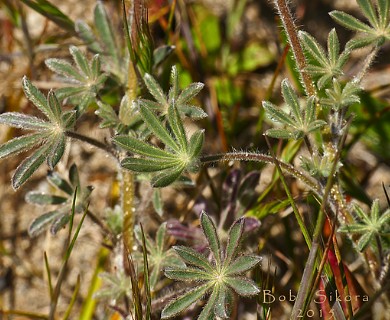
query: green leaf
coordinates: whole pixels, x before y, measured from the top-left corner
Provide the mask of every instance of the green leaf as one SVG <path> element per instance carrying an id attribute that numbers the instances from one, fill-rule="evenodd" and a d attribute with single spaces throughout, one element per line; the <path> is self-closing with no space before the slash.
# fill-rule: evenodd
<path id="1" fill-rule="evenodd" d="M 180 165 L 180 161 L 176 159 L 166 160 L 157 160 L 137 158 L 126 158 L 121 161 L 121 166 L 126 169 L 137 172 L 155 172 L 176 167 Z"/>
<path id="2" fill-rule="evenodd" d="M 154 113 L 147 108 L 146 109 L 143 105 L 139 105 L 139 111 L 144 121 L 147 126 L 165 145 L 178 152 L 180 151 L 180 147 L 179 146 L 174 140 L 167 130 L 162 125 L 160 120 L 156 117 Z"/>
<path id="3" fill-rule="evenodd" d="M 90 66 L 91 72 L 91 77 L 94 78 L 98 78 L 101 74 L 101 65 L 100 56 L 97 54 L 95 54 L 91 62 L 91 68 Z"/>
<path id="4" fill-rule="evenodd" d="M 379 28 L 379 22 L 376 16 L 376 14 L 375 9 L 370 0 L 357 0 L 357 2 L 364 15 L 366 16 L 369 21 L 371 25 L 377 29 Z"/>
<path id="5" fill-rule="evenodd" d="M 150 110 L 159 111 L 163 111 L 162 108 L 162 106 L 157 102 L 146 99 L 138 99 L 137 102 L 138 105 L 142 105 Z"/>
<path id="6" fill-rule="evenodd" d="M 45 160 L 49 153 L 51 148 L 51 144 L 47 144 L 41 147 L 30 156 L 21 162 L 17 168 L 12 178 L 12 185 L 14 189 L 18 189 L 38 168 Z"/>
<path id="7" fill-rule="evenodd" d="M 60 215 L 62 214 L 61 211 L 56 210 L 44 214 L 33 220 L 28 229 L 29 236 L 31 237 L 35 237 L 41 233 L 48 225 Z"/>
<path id="8" fill-rule="evenodd" d="M 259 289 L 254 282 L 250 280 L 245 278 L 233 277 L 226 277 L 226 284 L 230 286 L 236 293 L 242 296 L 249 296 L 258 294 L 260 291 Z"/>
<path id="9" fill-rule="evenodd" d="M 78 170 L 76 165 L 74 164 L 72 164 L 69 170 L 69 180 L 74 189 L 77 187 L 79 191 L 81 189 L 80 186 L 80 180 Z"/>
<path id="10" fill-rule="evenodd" d="M 366 35 L 349 40 L 346 45 L 346 49 L 351 50 L 359 49 L 360 48 L 365 47 L 372 44 L 378 43 L 378 36 L 374 35 L 366 34 Z"/>
<path id="11" fill-rule="evenodd" d="M 303 122 L 301 110 L 297 95 L 296 94 L 290 84 L 289 84 L 287 79 L 284 79 L 281 84 L 282 90 L 282 94 L 284 99 L 287 104 L 291 109 L 293 113 L 295 120 L 298 121 L 299 125 L 302 126 Z"/>
<path id="12" fill-rule="evenodd" d="M 208 215 L 203 211 L 202 210 L 200 217 L 201 225 L 207 241 L 209 245 L 211 251 L 216 261 L 216 265 L 219 266 L 221 265 L 221 252 L 219 239 L 218 237 L 216 228 L 214 223 Z"/>
<path id="13" fill-rule="evenodd" d="M 47 157 L 47 163 L 50 169 L 53 170 L 57 163 L 59 162 L 63 155 L 65 150 L 66 144 L 66 139 L 65 135 L 61 135 L 59 136 L 51 138 L 55 141 L 52 144 L 52 148 L 50 152 Z"/>
<path id="14" fill-rule="evenodd" d="M 384 27 L 385 25 L 386 27 L 389 23 L 390 4 L 390 2 L 387 0 L 378 0 L 377 4 L 378 6 L 378 11 L 380 26 Z"/>
<path id="15" fill-rule="evenodd" d="M 244 255 L 246 256 L 241 256 L 236 259 L 230 264 L 226 264 L 227 270 L 227 274 L 230 275 L 239 274 L 247 271 L 251 269 L 261 262 L 262 258 L 262 257 L 251 255 Z"/>
<path id="16" fill-rule="evenodd" d="M 305 125 L 307 126 L 314 122 L 316 117 L 316 112 L 315 97 L 310 97 L 307 102 L 306 108 L 305 111 Z"/>
<path id="17" fill-rule="evenodd" d="M 59 196 L 51 195 L 39 192 L 31 191 L 32 192 L 28 192 L 25 198 L 27 202 L 39 205 L 52 205 L 65 203 L 67 199 L 63 197 Z"/>
<path id="18" fill-rule="evenodd" d="M 180 281 L 204 281 L 211 280 L 213 275 L 208 272 L 199 269 L 187 267 L 185 268 L 166 268 L 165 270 L 165 274 L 168 278 Z"/>
<path id="19" fill-rule="evenodd" d="M 372 240 L 374 236 L 374 232 L 367 232 L 360 237 L 358 242 L 357 247 L 360 252 L 364 251 L 365 248 L 369 245 Z"/>
<path id="20" fill-rule="evenodd" d="M 164 45 L 157 48 L 153 51 L 153 69 L 154 69 L 160 64 L 166 60 L 171 54 L 174 51 L 175 47 L 175 46 L 168 45 Z"/>
<path id="21" fill-rule="evenodd" d="M 171 102 L 173 103 L 169 106 L 168 111 L 168 120 L 172 130 L 175 136 L 178 141 L 182 151 L 185 151 L 187 154 L 188 147 L 188 143 L 184 127 L 178 111 L 175 105 L 174 101 Z"/>
<path id="22" fill-rule="evenodd" d="M 55 58 L 50 58 L 45 60 L 45 63 L 48 68 L 52 71 L 67 78 L 73 78 L 78 81 L 83 83 L 84 79 L 76 69 L 68 62 L 64 60 Z"/>
<path id="23" fill-rule="evenodd" d="M 28 80 L 26 76 L 24 76 L 22 81 L 22 85 L 24 92 L 26 96 L 42 113 L 46 115 L 48 119 L 52 122 L 56 122 L 56 118 L 52 111 L 48 105 L 47 101 L 44 95 Z"/>
<path id="24" fill-rule="evenodd" d="M 173 66 L 171 70 L 171 72 L 170 83 L 171 87 L 169 91 L 169 102 L 172 103 L 177 97 L 179 93 L 179 81 L 178 72 L 176 66 Z"/>
<path id="25" fill-rule="evenodd" d="M 216 316 L 223 319 L 228 319 L 229 317 L 229 315 L 227 311 L 227 306 L 229 305 L 226 300 L 227 300 L 227 292 L 229 289 L 224 285 L 223 285 L 219 287 L 217 302 L 215 303 L 215 307 L 214 311 Z"/>
<path id="26" fill-rule="evenodd" d="M 166 108 L 168 107 L 167 103 L 167 99 L 162 89 L 158 83 L 150 74 L 146 73 L 144 77 L 144 81 L 149 91 L 156 100 L 159 103 Z"/>
<path id="27" fill-rule="evenodd" d="M 41 134 L 42 133 L 36 133 L 15 138 L 0 146 L 0 158 L 4 158 L 9 156 L 13 154 L 18 154 L 18 153 L 27 151 L 36 145 L 40 143 L 41 143 L 42 140 L 46 138 L 46 136 Z"/>
<path id="28" fill-rule="evenodd" d="M 177 159 L 173 155 L 167 152 L 144 142 L 138 140 L 132 137 L 125 135 L 120 135 L 113 138 L 113 142 L 125 150 L 130 151 L 135 153 L 153 158 L 159 158 L 168 160 L 172 160 Z"/>
<path id="29" fill-rule="evenodd" d="M 174 316 L 178 314 L 182 311 L 187 308 L 192 304 L 198 301 L 206 292 L 210 287 L 209 283 L 204 285 L 197 287 L 178 298 L 169 303 L 163 310 L 161 314 L 161 319 L 166 319 Z"/>
<path id="30" fill-rule="evenodd" d="M 188 153 L 191 159 L 198 157 L 202 149 L 204 141 L 204 130 L 198 130 L 200 131 L 196 131 L 191 137 L 189 141 L 189 148 Z"/>
<path id="31" fill-rule="evenodd" d="M 328 36 L 327 46 L 328 48 L 328 56 L 330 61 L 334 64 L 336 64 L 339 57 L 340 49 L 340 45 L 336 30 L 333 28 L 330 32 Z"/>
<path id="32" fill-rule="evenodd" d="M 92 73 L 88 62 L 86 58 L 83 54 L 77 47 L 72 45 L 73 46 L 70 46 L 69 50 L 79 70 L 86 78 L 90 78 L 92 77 Z"/>
<path id="33" fill-rule="evenodd" d="M 61 116 L 62 120 L 63 128 L 69 130 L 74 128 L 74 125 L 76 121 L 76 111 L 74 110 L 69 111 L 63 112 L 62 117 Z"/>
<path id="34" fill-rule="evenodd" d="M 156 233 L 156 247 L 157 247 L 159 252 L 162 254 L 165 246 L 166 226 L 168 224 L 165 222 L 161 224 Z"/>
<path id="35" fill-rule="evenodd" d="M 180 113 L 190 118 L 195 120 L 200 119 L 206 118 L 208 116 L 206 112 L 202 111 L 204 110 L 199 107 L 190 105 L 180 105 Z"/>
<path id="36" fill-rule="evenodd" d="M 100 39 L 104 45 L 104 51 L 106 55 L 108 55 L 114 59 L 115 64 L 119 64 L 119 59 L 117 47 L 115 42 L 115 38 L 106 12 L 104 6 L 102 2 L 97 2 L 94 12 L 94 22 L 99 35 Z"/>
<path id="37" fill-rule="evenodd" d="M 204 85 L 203 83 L 197 82 L 189 85 L 189 86 L 182 90 L 182 91 L 175 102 L 179 105 L 186 104 L 189 102 L 203 89 Z"/>
<path id="38" fill-rule="evenodd" d="M 369 217 L 359 205 L 355 205 L 354 207 L 355 211 L 358 216 L 364 223 L 369 225 L 371 222 Z"/>
<path id="39" fill-rule="evenodd" d="M 79 36 L 83 41 L 92 51 L 96 53 L 103 52 L 103 50 L 97 41 L 95 36 L 93 32 L 89 26 L 84 21 L 78 20 L 75 25 L 75 29 L 76 31 Z"/>
<path id="40" fill-rule="evenodd" d="M 50 123 L 36 117 L 27 115 L 21 113 L 13 112 L 7 112 L 0 115 L 0 124 L 4 124 L 9 126 L 26 130 L 35 130 L 40 131 L 49 130 L 51 127 Z"/>
<path id="41" fill-rule="evenodd" d="M 236 220 L 229 230 L 229 235 L 226 247 L 225 258 L 224 263 L 225 267 L 228 267 L 231 263 L 231 261 L 235 258 L 241 238 L 243 231 L 245 221 L 244 218 L 239 218 L 241 219 Z"/>
<path id="42" fill-rule="evenodd" d="M 70 214 L 65 214 L 58 216 L 53 222 L 50 228 L 50 231 L 52 235 L 56 235 L 60 229 L 64 228 L 68 223 L 70 220 Z"/>
<path id="43" fill-rule="evenodd" d="M 322 120 L 316 120 L 312 122 L 311 122 L 307 129 L 307 131 L 308 133 L 316 131 L 320 129 L 326 125 L 327 123 L 326 121 Z"/>
<path id="44" fill-rule="evenodd" d="M 291 119 L 291 117 L 271 103 L 267 101 L 263 101 L 263 103 L 262 104 L 268 115 L 271 120 L 295 127 L 296 123 Z"/>
<path id="45" fill-rule="evenodd" d="M 63 191 L 69 195 L 73 196 L 74 191 L 71 185 L 65 180 L 60 177 L 57 173 L 50 171 L 47 176 L 48 181 L 54 186 Z"/>
<path id="46" fill-rule="evenodd" d="M 182 173 L 184 169 L 184 166 L 180 166 L 182 167 L 179 167 L 175 170 L 167 170 L 162 172 L 153 178 L 151 181 L 152 186 L 156 188 L 160 188 L 165 187 L 169 185 L 179 178 Z"/>
<path id="47" fill-rule="evenodd" d="M 152 203 L 153 201 L 153 206 L 155 210 L 160 217 L 162 217 L 164 212 L 163 207 L 163 202 L 162 198 L 161 191 L 160 189 L 154 189 L 153 192 L 153 196 Z"/>
<path id="48" fill-rule="evenodd" d="M 315 39 L 315 38 L 306 32 L 302 31 L 299 31 L 299 37 L 300 37 L 305 49 L 314 60 L 322 66 L 326 66 L 328 63 L 326 55 L 323 49 Z"/>
<path id="49" fill-rule="evenodd" d="M 266 131 L 266 135 L 274 138 L 281 139 L 290 139 L 294 137 L 292 133 L 292 132 L 289 131 L 284 129 L 269 129 Z"/>
<path id="50" fill-rule="evenodd" d="M 373 222 L 377 222 L 379 219 L 380 214 L 379 203 L 379 199 L 375 199 L 372 204 L 370 213 L 371 215 L 371 219 Z"/>
<path id="51" fill-rule="evenodd" d="M 80 86 L 74 87 L 66 87 L 60 88 L 56 90 L 56 95 L 59 99 L 63 100 L 63 99 L 81 94 L 85 92 L 85 87 L 81 85 Z"/>
<path id="52" fill-rule="evenodd" d="M 344 233 L 355 233 L 360 234 L 368 232 L 369 228 L 367 225 L 353 224 L 349 225 L 344 225 L 340 227 L 338 231 Z"/>
<path id="53" fill-rule="evenodd" d="M 53 122 L 59 125 L 61 125 L 62 119 L 61 120 L 62 109 L 60 104 L 55 94 L 51 89 L 48 94 L 48 104 L 52 112 L 53 116 Z"/>
<path id="54" fill-rule="evenodd" d="M 207 303 L 204 307 L 197 320 L 207 320 L 214 319 L 214 309 L 216 305 L 217 298 L 219 297 L 219 290 L 217 289 L 215 290 L 214 290 L 209 298 Z"/>
<path id="55" fill-rule="evenodd" d="M 338 23 L 343 26 L 353 31 L 355 31 L 367 33 L 371 33 L 373 31 L 370 27 L 354 17 L 344 12 L 335 10 L 329 13 L 332 18 Z"/>
<path id="56" fill-rule="evenodd" d="M 193 249 L 183 246 L 174 246 L 173 248 L 175 251 L 186 263 L 205 270 L 211 273 L 213 269 L 212 268 L 209 261 L 202 255 L 198 252 Z"/>
<path id="57" fill-rule="evenodd" d="M 95 111 L 95 114 L 99 116 L 102 120 L 102 121 L 99 127 L 101 128 L 105 128 L 109 127 L 113 128 L 114 127 L 120 122 L 118 117 L 114 110 L 111 106 L 100 101 L 97 102 L 98 106 L 98 110 Z"/>

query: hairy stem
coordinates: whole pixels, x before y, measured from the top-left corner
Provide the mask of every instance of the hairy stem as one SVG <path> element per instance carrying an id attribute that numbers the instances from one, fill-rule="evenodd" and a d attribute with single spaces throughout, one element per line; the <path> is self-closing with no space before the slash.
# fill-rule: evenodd
<path id="1" fill-rule="evenodd" d="M 123 238 L 124 246 L 130 253 L 133 249 L 134 238 L 135 210 L 135 185 L 133 172 L 128 171 L 124 169 L 121 169 L 122 178 L 121 191 L 121 203 L 123 214 Z M 126 94 L 130 105 L 137 97 L 137 88 L 138 90 L 137 76 L 133 57 L 132 61 L 129 62 L 127 73 L 127 87 Z M 129 47 L 131 36 L 129 33 L 129 26 L 127 25 L 126 8 L 126 2 L 129 2 L 131 14 L 136 15 L 139 8 L 134 7 L 140 3 L 132 1 L 122 1 L 124 17 L 123 18 L 126 28 L 127 42 Z M 120 120 L 124 123 L 128 123 L 127 112 L 120 112 L 119 115 Z M 134 24 L 130 26 L 131 30 L 135 30 Z M 132 49 L 128 47 L 130 55 L 132 54 Z M 132 17 L 133 24 L 137 17 Z"/>
<path id="2" fill-rule="evenodd" d="M 359 72 L 354 79 L 354 80 L 356 83 L 360 83 L 375 59 L 379 51 L 380 47 L 379 45 L 376 45 L 372 50 L 369 55 L 365 58 L 363 65 L 363 66 Z"/>
<path id="3" fill-rule="evenodd" d="M 93 138 L 88 137 L 73 131 L 66 131 L 65 134 L 68 137 L 87 143 L 104 151 L 114 156 L 115 157 L 117 157 L 115 152 L 111 145 L 103 143 Z"/>
<path id="4" fill-rule="evenodd" d="M 312 80 L 310 76 L 306 71 L 306 62 L 304 54 L 302 48 L 300 44 L 296 26 L 293 20 L 292 15 L 288 6 L 285 0 L 275 0 L 276 7 L 280 16 L 285 30 L 288 38 L 289 44 L 292 50 L 295 60 L 297 63 L 299 73 L 307 95 L 312 97 L 316 92 Z"/>
<path id="5" fill-rule="evenodd" d="M 248 152 L 233 152 L 230 153 L 211 155 L 201 157 L 200 161 L 205 164 L 214 162 L 227 161 L 247 161 L 267 163 L 273 164 L 277 163 L 283 171 L 293 176 L 298 179 L 304 183 L 314 192 L 318 195 L 321 195 L 322 192 L 318 183 L 310 177 L 298 170 L 290 164 L 274 158 L 272 156 L 258 153 Z"/>

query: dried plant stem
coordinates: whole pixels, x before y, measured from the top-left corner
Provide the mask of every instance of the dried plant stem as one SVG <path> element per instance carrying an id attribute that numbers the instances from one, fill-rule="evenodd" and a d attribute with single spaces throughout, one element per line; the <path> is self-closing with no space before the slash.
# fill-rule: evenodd
<path id="1" fill-rule="evenodd" d="M 123 238 L 124 246 L 130 253 L 133 249 L 134 238 L 135 208 L 135 196 L 134 173 L 129 171 L 125 169 L 121 169 L 122 178 L 121 191 L 121 203 L 123 214 Z M 126 94 L 130 103 L 137 98 L 137 87 L 138 87 L 136 71 L 133 63 L 129 63 L 128 70 L 128 78 L 127 89 Z M 127 121 L 124 118 L 123 121 Z"/>
<path id="2" fill-rule="evenodd" d="M 131 172 L 126 170 L 122 170 L 121 200 L 121 202 L 123 213 L 123 240 L 125 245 L 131 253 L 133 247 L 134 237 L 134 223 L 135 219 L 134 215 L 135 211 L 134 204 L 134 174 Z"/>
<path id="3" fill-rule="evenodd" d="M 306 71 L 306 62 L 304 54 L 302 48 L 300 44 L 296 26 L 293 19 L 289 8 L 285 0 L 275 0 L 276 7 L 280 16 L 285 30 L 288 38 L 289 44 L 292 50 L 295 60 L 297 63 L 299 73 L 307 95 L 312 96 L 316 94 L 315 88 L 313 84 L 312 80 L 310 76 Z"/>

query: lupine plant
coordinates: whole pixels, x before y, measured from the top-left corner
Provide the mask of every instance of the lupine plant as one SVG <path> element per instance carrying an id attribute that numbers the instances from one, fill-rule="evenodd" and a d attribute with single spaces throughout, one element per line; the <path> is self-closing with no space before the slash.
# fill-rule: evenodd
<path id="1" fill-rule="evenodd" d="M 84 46 L 71 45 L 69 50 L 72 60 L 49 58 L 45 62 L 61 85 L 45 94 L 25 76 L 21 82 L 25 96 L 43 115 L 29 115 L 18 112 L 0 113 L 0 124 L 31 132 L 11 139 L 0 146 L 0 158 L 32 152 L 20 162 L 12 178 L 13 189 L 22 188 L 45 161 L 50 170 L 47 176 L 54 193 L 28 192 L 25 199 L 32 204 L 60 206 L 32 220 L 28 232 L 31 237 L 37 237 L 50 225 L 51 233 L 61 237 L 59 230 L 68 226 L 71 231 L 74 213 L 84 213 L 100 226 L 104 236 L 103 247 L 109 249 L 113 267 L 110 274 L 103 262 L 98 265 L 103 280 L 103 289 L 91 284 L 89 299 L 108 299 L 109 309 L 127 319 L 166 319 L 179 316 L 201 319 L 219 319 L 240 318 L 244 311 L 257 314 L 258 319 L 269 319 L 269 306 L 261 297 L 268 282 L 258 276 L 262 272 L 272 273 L 260 264 L 264 244 L 260 220 L 276 217 L 279 212 L 292 212 L 308 253 L 302 272 L 295 290 L 291 319 L 297 319 L 314 311 L 320 317 L 343 319 L 364 316 L 366 311 L 389 287 L 389 209 L 380 209 L 379 200 L 370 201 L 371 211 L 367 215 L 361 204 L 350 205 L 346 200 L 344 169 L 348 165 L 346 144 L 354 120 L 350 110 L 359 105 L 364 91 L 362 81 L 383 47 L 390 39 L 390 0 L 356 0 L 366 22 L 338 10 L 330 13 L 333 20 L 357 34 L 343 46 L 334 27 L 328 34 L 326 48 L 308 32 L 297 29 L 286 0 L 274 1 L 292 56 L 294 66 L 290 68 L 291 78 L 281 80 L 281 102 L 269 96 L 258 107 L 265 115 L 260 122 L 269 152 L 259 152 L 250 145 L 232 146 L 233 152 L 210 153 L 211 136 L 208 132 L 214 123 L 224 142 L 223 116 L 218 109 L 198 107 L 199 101 L 206 103 L 214 92 L 213 81 L 208 81 L 209 89 L 202 93 L 205 84 L 188 78 L 196 79 L 195 72 L 186 59 L 182 47 L 195 57 L 193 50 L 198 44 L 204 57 L 206 50 L 213 50 L 212 43 L 203 43 L 200 37 L 194 45 L 188 27 L 188 16 L 192 19 L 197 10 L 184 15 L 182 3 L 174 1 L 168 6 L 169 20 L 162 24 L 170 41 L 173 17 L 183 24 L 185 43 L 177 41 L 178 63 L 172 66 L 166 59 L 176 49 L 169 42 L 157 47 L 151 34 L 145 1 L 122 1 L 121 7 L 123 34 L 117 31 L 101 1 L 95 6 L 93 27 L 82 21 L 73 22 L 48 2 L 43 8 L 30 1 L 23 1 L 59 25 L 67 27 Z M 55 171 L 67 148 L 71 148 L 75 140 L 101 149 L 117 164 L 120 195 L 115 207 L 106 209 L 106 216 L 100 218 L 89 210 L 88 201 L 93 201 L 92 187 L 81 184 L 77 168 L 73 164 L 69 169 L 69 183 Z M 319 303 L 315 311 L 310 308 L 317 289 L 325 286 L 328 301 L 339 288 L 346 297 L 358 290 L 340 250 L 340 238 L 352 248 L 354 259 L 363 259 L 373 278 L 375 291 L 369 304 L 356 307 L 349 300 Z M 78 125 L 94 112 L 99 120 L 99 128 L 109 134 L 109 138 L 101 141 L 78 131 Z M 173 219 L 168 220 L 172 202 L 164 209 L 165 190 L 182 193 L 192 197 Z M 52 304 L 48 318 L 54 319 L 61 286 L 52 289 L 50 269 L 45 255 Z M 357 49 L 369 50 L 356 75 L 347 69 Z M 258 192 L 261 169 L 267 165 L 273 166 L 274 170 L 266 188 Z M 292 193 L 296 186 L 293 181 L 298 181 L 307 196 L 308 218 L 302 213 L 304 202 Z M 235 166 L 244 163 L 252 170 L 240 184 Z M 231 60 L 232 48 L 223 45 L 219 65 Z M 149 200 L 142 202 L 142 192 L 148 192 L 145 179 L 155 188 Z M 160 224 L 157 228 L 138 225 L 145 217 Z M 216 212 L 199 211 L 200 205 L 211 201 Z M 85 303 L 81 318 L 86 319 L 91 306 Z M 147 215 L 149 202 L 153 204 L 157 215 Z M 244 11 L 245 1 L 238 1 L 237 14 Z M 213 179 L 222 181 L 222 191 L 218 192 Z M 188 218 L 192 208 L 198 208 L 193 221 Z M 210 176 L 209 167 L 219 172 L 215 177 Z M 326 236 L 324 229 L 328 224 L 332 232 Z M 231 24 L 240 20 L 231 13 Z M 248 308 L 248 296 L 256 307 Z M 385 297 L 381 303 L 388 308 L 388 301 Z M 337 266 L 328 256 L 337 257 Z M 180 70 L 184 74 L 186 81 L 180 79 Z M 186 240 L 196 238 L 196 245 Z M 205 109 L 212 117 L 209 123 Z M 194 28 L 195 35 L 203 28 Z M 59 278 L 63 280 L 65 266 Z M 216 226 L 212 216 L 218 217 Z"/>

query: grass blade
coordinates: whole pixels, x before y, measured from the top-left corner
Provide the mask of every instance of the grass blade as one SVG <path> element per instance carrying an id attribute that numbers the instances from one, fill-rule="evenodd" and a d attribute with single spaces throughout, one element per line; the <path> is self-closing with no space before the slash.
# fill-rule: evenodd
<path id="1" fill-rule="evenodd" d="M 55 6 L 46 0 L 22 0 L 23 4 L 24 3 L 34 10 L 41 14 L 47 18 L 52 21 L 60 27 L 74 34 L 74 22 L 60 10 Z"/>

